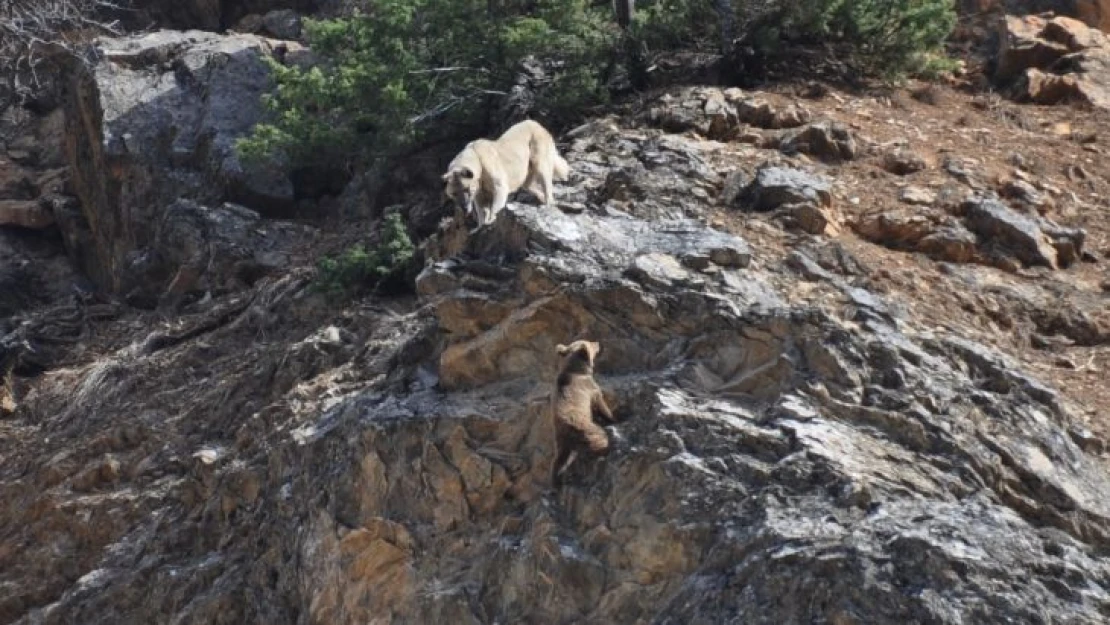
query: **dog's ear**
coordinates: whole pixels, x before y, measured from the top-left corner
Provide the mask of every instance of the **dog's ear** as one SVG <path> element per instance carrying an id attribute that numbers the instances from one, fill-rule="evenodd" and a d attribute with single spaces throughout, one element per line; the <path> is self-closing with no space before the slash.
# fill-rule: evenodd
<path id="1" fill-rule="evenodd" d="M 562 356 L 566 355 L 570 349 L 568 345 L 558 344 L 556 347 L 557 353 Z"/>

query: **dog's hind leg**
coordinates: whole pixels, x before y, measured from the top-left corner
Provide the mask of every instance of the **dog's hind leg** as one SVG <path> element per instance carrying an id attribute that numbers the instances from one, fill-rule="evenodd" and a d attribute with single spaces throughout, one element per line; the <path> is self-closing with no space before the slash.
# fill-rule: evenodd
<path id="1" fill-rule="evenodd" d="M 555 202 L 554 188 L 552 180 L 553 173 L 549 167 L 549 171 L 545 171 L 541 175 L 543 190 L 543 196 L 542 200 L 547 207 L 553 207 Z"/>

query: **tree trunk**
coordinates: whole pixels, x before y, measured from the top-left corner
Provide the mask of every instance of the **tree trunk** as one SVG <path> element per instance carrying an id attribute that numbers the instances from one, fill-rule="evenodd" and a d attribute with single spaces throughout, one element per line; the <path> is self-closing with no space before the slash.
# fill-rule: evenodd
<path id="1" fill-rule="evenodd" d="M 721 54 L 727 56 L 730 52 L 735 38 L 734 27 L 735 13 L 732 4 L 732 0 L 715 0 L 715 7 L 719 17 L 720 49 Z"/>
<path id="2" fill-rule="evenodd" d="M 634 8 L 635 0 L 613 0 L 613 7 L 617 23 L 623 29 L 627 30 L 631 23 L 631 20 L 634 14 Z"/>

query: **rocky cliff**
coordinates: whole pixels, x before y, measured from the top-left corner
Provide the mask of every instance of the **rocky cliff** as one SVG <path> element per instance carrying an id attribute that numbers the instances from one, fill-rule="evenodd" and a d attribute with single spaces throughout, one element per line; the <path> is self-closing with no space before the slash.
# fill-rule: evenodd
<path id="1" fill-rule="evenodd" d="M 251 184 L 225 147 L 256 112 L 219 113 L 227 72 L 251 69 L 274 45 L 255 36 L 164 33 L 105 43 L 103 63 L 84 75 L 64 113 L 72 191 L 58 191 L 83 242 L 93 251 L 76 264 L 122 286 L 125 266 L 144 268 L 133 296 L 175 306 L 145 311 L 75 276 L 49 232 L 6 231 L 14 264 L 0 275 L 21 299 L 4 299 L 0 362 L 11 370 L 0 406 L 0 623 L 625 623 L 1101 623 L 1110 618 L 1110 485 L 1105 444 L 1110 331 L 1110 181 L 1099 166 L 1110 121 L 1105 112 L 1023 106 L 934 84 L 863 94 L 805 84 L 757 91 L 673 88 L 564 134 L 559 145 L 573 171 L 552 211 L 520 199 L 475 233 L 447 217 L 427 245 L 415 297 L 336 304 L 310 288 L 314 250 L 350 237 L 351 223 L 299 225 L 267 217 L 265 196 L 234 194 Z M 545 410 L 556 367 L 555 345 L 576 338 L 600 340 L 598 379 L 622 423 L 610 428 L 615 450 L 605 459 L 578 458 L 559 492 L 545 483 L 554 446 Z M 50 207 L 29 174 L 28 201 Z"/>

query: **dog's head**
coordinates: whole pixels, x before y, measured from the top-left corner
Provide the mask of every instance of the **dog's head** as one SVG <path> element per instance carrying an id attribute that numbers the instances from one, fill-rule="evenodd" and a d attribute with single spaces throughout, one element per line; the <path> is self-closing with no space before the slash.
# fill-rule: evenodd
<path id="1" fill-rule="evenodd" d="M 478 179 L 474 172 L 468 167 L 462 166 L 450 170 L 442 176 L 444 187 L 444 197 L 452 202 L 466 213 L 473 212 L 473 203 L 478 191 Z"/>

